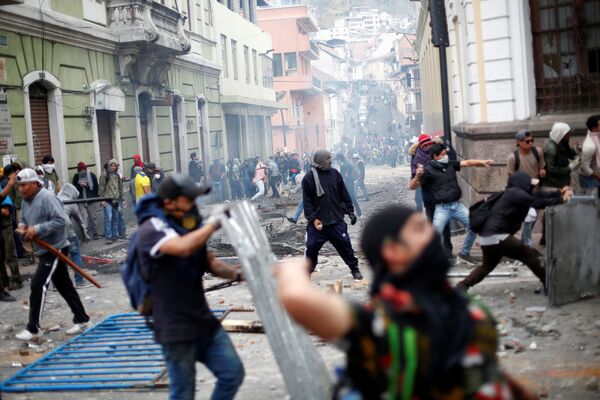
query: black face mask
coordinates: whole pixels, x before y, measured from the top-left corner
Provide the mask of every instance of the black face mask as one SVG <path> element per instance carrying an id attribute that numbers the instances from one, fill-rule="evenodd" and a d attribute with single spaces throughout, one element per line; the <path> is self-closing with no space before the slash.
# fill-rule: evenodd
<path id="1" fill-rule="evenodd" d="M 422 252 L 402 274 L 391 274 L 385 265 L 380 264 L 374 267 L 374 277 L 372 289 L 372 294 L 377 294 L 384 283 L 389 283 L 400 289 L 407 289 L 415 288 L 421 290 L 437 290 L 444 286 L 447 280 L 446 276 L 450 266 L 443 247 L 439 233 L 435 232 L 432 239 Z"/>

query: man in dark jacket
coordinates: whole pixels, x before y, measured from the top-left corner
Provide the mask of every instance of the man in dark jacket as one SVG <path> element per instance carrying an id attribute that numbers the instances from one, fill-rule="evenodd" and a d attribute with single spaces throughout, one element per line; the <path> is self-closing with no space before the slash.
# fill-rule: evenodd
<path id="1" fill-rule="evenodd" d="M 448 151 L 444 144 L 434 144 L 431 149 L 432 160 L 424 167 L 417 168 L 415 177 L 410 181 L 409 188 L 414 191 L 420 184 L 431 195 L 435 208 L 433 224 L 437 231 L 442 234 L 445 227 L 451 219 L 456 219 L 467 229 L 468 233 L 461 251 L 458 256 L 467 263 L 474 263 L 475 259 L 470 256 L 470 251 L 474 243 L 476 236 L 469 228 L 469 212 L 465 205 L 460 202 L 462 192 L 457 179 L 457 172 L 464 167 L 488 167 L 494 164 L 494 160 L 469 160 L 455 161 L 449 160 Z"/>
<path id="2" fill-rule="evenodd" d="M 311 262 L 311 272 L 315 269 L 318 262 L 319 251 L 326 242 L 330 241 L 351 270 L 353 278 L 359 280 L 363 279 L 358 266 L 358 260 L 355 255 L 343 216 L 348 213 L 353 226 L 357 221 L 351 198 L 339 172 L 331 167 L 332 160 L 331 153 L 325 150 L 317 150 L 313 159 L 313 165 L 302 181 L 303 200 L 305 217 L 308 221 L 307 229 L 306 256 Z"/>
<path id="3" fill-rule="evenodd" d="M 573 194 L 569 186 L 552 192 L 533 191 L 533 187 L 539 183 L 539 179 L 531 178 L 527 173 L 518 171 L 509 178 L 507 188 L 501 196 L 492 206 L 490 215 L 484 224 L 480 237 L 480 243 L 483 254 L 483 264 L 472 271 L 465 279 L 458 283 L 457 287 L 468 289 L 483 280 L 497 265 L 503 257 L 508 257 L 522 262 L 536 275 L 545 286 L 545 271 L 540 262 L 538 252 L 513 236 L 520 228 L 531 207 L 538 209 L 561 203 L 568 200 Z"/>
<path id="4" fill-rule="evenodd" d="M 77 164 L 77 173 L 73 176 L 72 183 L 79 190 L 79 199 L 99 198 L 99 185 L 97 177 L 94 173 L 90 171 L 85 163 L 82 161 Z M 81 215 L 86 223 L 85 229 L 88 235 L 94 240 L 98 240 L 97 222 L 98 203 L 94 202 L 89 203 L 83 203 L 79 205 Z"/>

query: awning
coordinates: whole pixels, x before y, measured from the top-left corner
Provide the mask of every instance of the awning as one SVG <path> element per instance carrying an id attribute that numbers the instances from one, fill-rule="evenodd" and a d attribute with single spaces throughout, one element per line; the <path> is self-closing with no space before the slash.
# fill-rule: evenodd
<path id="1" fill-rule="evenodd" d="M 100 80 L 92 83 L 91 90 L 96 93 L 95 97 L 96 101 L 94 106 L 96 110 L 104 110 L 120 112 L 125 111 L 125 95 L 122 89 L 111 85 L 108 81 Z"/>

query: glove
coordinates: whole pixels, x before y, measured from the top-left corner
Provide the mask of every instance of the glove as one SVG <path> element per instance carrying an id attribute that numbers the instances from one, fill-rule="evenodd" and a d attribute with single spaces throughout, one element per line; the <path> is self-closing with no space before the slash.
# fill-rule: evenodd
<path id="1" fill-rule="evenodd" d="M 217 230 L 221 228 L 221 223 L 218 218 L 214 215 L 212 215 L 208 217 L 206 221 L 206 224 L 211 224 L 215 226 L 215 230 Z"/>
<path id="2" fill-rule="evenodd" d="M 351 225 L 355 225 L 357 221 L 357 217 L 354 213 L 350 213 L 352 214 L 349 214 L 349 218 L 350 218 Z"/>

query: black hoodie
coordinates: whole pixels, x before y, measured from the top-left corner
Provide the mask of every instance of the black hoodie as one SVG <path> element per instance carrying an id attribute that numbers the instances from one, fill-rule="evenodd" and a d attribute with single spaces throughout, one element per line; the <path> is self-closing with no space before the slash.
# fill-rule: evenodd
<path id="1" fill-rule="evenodd" d="M 507 187 L 503 194 L 492 207 L 490 217 L 487 219 L 480 235 L 483 236 L 489 236 L 497 234 L 515 234 L 520 228 L 528 213 L 529 208 L 541 209 L 550 206 L 563 203 L 560 191 L 548 192 L 537 191 L 533 192 L 533 187 L 531 183 L 531 177 L 527 174 L 523 172 L 517 172 L 509 178 Z"/>

